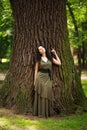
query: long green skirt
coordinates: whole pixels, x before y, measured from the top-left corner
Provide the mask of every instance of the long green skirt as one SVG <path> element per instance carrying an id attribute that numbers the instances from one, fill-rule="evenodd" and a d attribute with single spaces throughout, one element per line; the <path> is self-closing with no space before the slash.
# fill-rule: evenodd
<path id="1" fill-rule="evenodd" d="M 33 111 L 33 115 L 41 117 L 47 117 L 52 116 L 54 112 L 53 111 L 53 99 L 52 84 L 52 80 L 50 78 L 48 73 L 44 73 L 38 72 L 38 73 L 35 84 L 35 93 L 34 98 Z"/>

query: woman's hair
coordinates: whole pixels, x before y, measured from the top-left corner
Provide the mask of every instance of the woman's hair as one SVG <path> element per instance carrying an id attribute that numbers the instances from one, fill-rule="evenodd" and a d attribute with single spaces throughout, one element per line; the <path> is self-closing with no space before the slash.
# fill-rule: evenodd
<path id="1" fill-rule="evenodd" d="M 42 55 L 40 53 L 38 49 L 37 48 L 36 57 L 36 62 L 40 62 L 41 58 Z M 52 56 L 48 51 L 46 48 L 46 55 L 48 59 L 52 62 Z"/>

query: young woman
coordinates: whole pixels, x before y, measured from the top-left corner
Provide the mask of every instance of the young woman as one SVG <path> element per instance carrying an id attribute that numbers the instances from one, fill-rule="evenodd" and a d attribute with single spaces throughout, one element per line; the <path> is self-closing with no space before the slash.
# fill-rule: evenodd
<path id="1" fill-rule="evenodd" d="M 55 56 L 55 58 L 51 57 L 43 46 L 40 46 L 38 47 L 37 58 L 35 66 L 35 69 L 34 84 L 35 95 L 34 100 L 33 111 L 33 115 L 41 117 L 47 117 L 53 115 L 53 109 L 52 104 L 53 106 L 53 100 L 52 85 L 51 73 L 52 71 L 52 63 L 56 64 L 57 65 L 61 65 L 61 62 L 55 50 L 53 49 L 51 50 L 51 54 L 52 52 Z"/>

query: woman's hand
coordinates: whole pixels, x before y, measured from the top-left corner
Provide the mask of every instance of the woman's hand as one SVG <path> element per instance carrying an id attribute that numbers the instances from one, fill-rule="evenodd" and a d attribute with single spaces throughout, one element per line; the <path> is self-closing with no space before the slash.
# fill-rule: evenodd
<path id="1" fill-rule="evenodd" d="M 55 49 L 52 49 L 51 51 L 55 56 L 57 54 Z"/>
<path id="2" fill-rule="evenodd" d="M 55 57 L 54 59 L 53 57 L 53 63 L 57 65 L 61 65 L 61 61 L 57 54 L 55 49 L 52 49 L 51 51 L 53 55 L 54 53 Z"/>

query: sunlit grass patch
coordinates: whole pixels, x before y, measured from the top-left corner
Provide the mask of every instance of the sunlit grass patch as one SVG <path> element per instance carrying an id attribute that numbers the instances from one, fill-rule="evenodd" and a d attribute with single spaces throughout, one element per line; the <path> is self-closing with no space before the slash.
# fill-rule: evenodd
<path id="1" fill-rule="evenodd" d="M 12 118 L 9 119 L 12 126 L 13 125 L 20 127 L 26 128 L 27 126 L 31 126 L 35 123 L 34 122 L 28 119 L 29 120 L 24 119 L 20 117 L 17 117 L 17 118 L 13 120 Z"/>
<path id="2" fill-rule="evenodd" d="M 7 118 L 2 117 L 1 119 L 0 117 L 0 130 L 12 130 L 10 128 L 10 124 L 9 120 L 5 119 Z"/>
<path id="3" fill-rule="evenodd" d="M 83 80 L 81 81 L 82 83 L 83 90 L 87 98 L 87 80 Z"/>
<path id="4" fill-rule="evenodd" d="M 11 117 L 7 116 L 9 117 L 7 117 L 3 116 L 5 117 L 0 117 L 0 130 L 12 130 L 12 128 L 16 128 L 14 129 L 19 130 L 20 127 L 20 130 L 22 129 L 23 130 L 27 130 L 25 129 L 32 127 L 30 128 L 34 128 L 32 130 L 36 128 L 35 126 L 39 123 L 38 120 L 33 120 L 33 121 L 29 119 L 25 119 L 22 117 L 15 117 L 15 120 L 13 116 Z"/>

